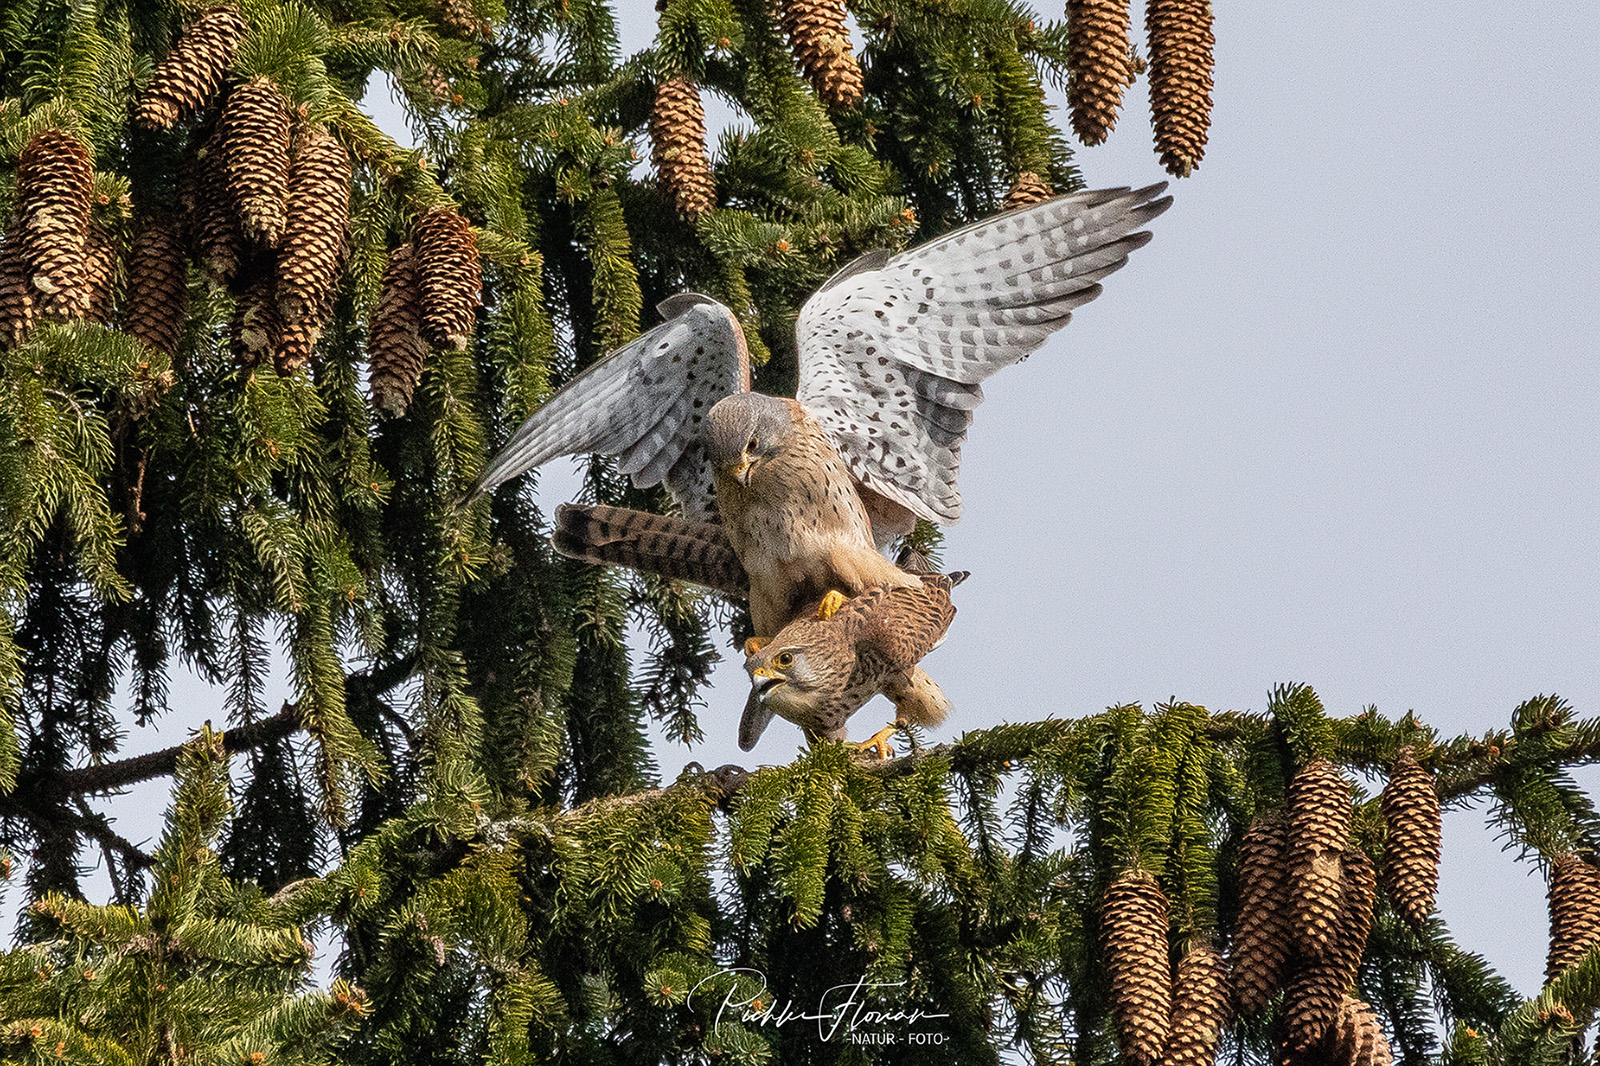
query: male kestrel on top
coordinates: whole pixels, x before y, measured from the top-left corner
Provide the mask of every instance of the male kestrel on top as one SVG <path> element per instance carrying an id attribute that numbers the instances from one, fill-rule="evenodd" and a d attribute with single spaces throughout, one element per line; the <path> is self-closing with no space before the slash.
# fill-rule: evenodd
<path id="1" fill-rule="evenodd" d="M 600 453 L 619 457 L 618 468 L 640 488 L 665 483 L 682 514 L 635 528 L 670 553 L 659 559 L 628 540 L 614 507 L 604 519 L 567 507 L 558 518 L 557 546 L 572 555 L 691 577 L 692 566 L 670 552 L 687 551 L 716 560 L 700 583 L 726 587 L 731 552 L 746 575 L 755 634 L 767 639 L 832 589 L 854 596 L 874 587 L 918 588 L 921 580 L 892 565 L 879 550 L 922 519 L 951 524 L 962 514 L 957 479 L 961 446 L 987 376 L 1031 353 L 1101 291 L 1099 283 L 1151 237 L 1138 228 L 1170 207 L 1164 183 L 1137 190 L 1117 189 L 1074 193 L 992 217 L 898 254 L 870 252 L 842 268 L 805 302 L 797 322 L 799 392 L 794 400 L 751 393 L 745 338 L 732 311 L 704 295 L 673 296 L 659 305 L 665 321 L 578 375 L 530 417 L 489 465 L 479 482 L 484 491 L 560 455 Z"/>

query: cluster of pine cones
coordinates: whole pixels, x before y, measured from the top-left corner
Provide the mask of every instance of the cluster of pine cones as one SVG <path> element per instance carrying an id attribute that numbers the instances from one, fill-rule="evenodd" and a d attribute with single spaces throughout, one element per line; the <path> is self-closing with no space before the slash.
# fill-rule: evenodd
<path id="1" fill-rule="evenodd" d="M 369 386 L 374 404 L 380 412 L 395 417 L 403 415 L 412 398 L 429 351 L 434 347 L 466 348 L 472 336 L 481 287 L 481 268 L 476 240 L 469 223 L 451 207 L 439 204 L 426 212 L 414 226 L 411 239 L 391 252 L 383 275 L 381 295 L 368 333 Z"/>
<path id="2" fill-rule="evenodd" d="M 665 77 L 655 88 L 649 124 L 653 161 L 664 190 L 677 208 L 693 220 L 709 212 L 716 202 L 715 183 L 709 159 L 703 106 L 698 85 L 680 77 Z M 860 101 L 864 92 L 861 68 L 852 51 L 843 0 L 775 0 L 775 10 L 795 59 L 829 110 L 845 110 Z"/>
<path id="3" fill-rule="evenodd" d="M 127 248 L 90 215 L 94 181 L 90 151 L 73 131 L 44 128 L 27 143 L 18 168 L 19 211 L 0 245 L 0 345 L 18 345 L 37 322 L 84 318 L 121 327 L 158 351 L 176 354 L 184 327 L 190 261 L 235 298 L 229 336 L 234 355 L 247 367 L 271 363 L 285 376 L 306 365 L 331 314 L 348 250 L 352 169 L 349 153 L 324 124 L 309 120 L 269 77 L 254 77 L 229 86 L 228 69 L 249 25 L 232 3 L 204 10 L 157 65 L 136 104 L 135 122 L 154 131 L 194 120 L 194 145 L 178 173 L 178 214 L 138 211 Z M 453 208 L 430 209 L 417 223 L 412 241 L 394 253 L 369 344 L 374 401 L 383 412 L 403 413 L 431 345 L 464 347 L 472 333 L 482 284 L 477 245 L 470 226 Z"/>
<path id="4" fill-rule="evenodd" d="M 1281 991 L 1283 998 L 1278 1061 L 1290 1066 L 1381 1066 L 1393 1060 L 1372 1008 L 1351 994 L 1370 928 L 1380 881 L 1395 911 L 1420 931 L 1433 912 L 1441 841 L 1441 810 L 1433 780 L 1408 748 L 1401 751 L 1381 800 L 1387 834 L 1381 872 L 1351 839 L 1352 788 L 1333 764 L 1319 759 L 1300 769 L 1290 786 L 1287 814 L 1272 812 L 1259 817 L 1245 835 L 1241 855 L 1238 916 L 1227 964 L 1209 945 L 1190 949 L 1170 975 L 1165 898 L 1151 875 L 1132 871 L 1111 884 L 1102 902 L 1101 932 L 1111 984 L 1114 1019 L 1124 1057 L 1142 1066 L 1214 1063 L 1218 1038 L 1231 1013 L 1258 1015 Z M 1590 867 L 1596 907 L 1590 912 L 1593 932 L 1600 935 L 1600 881 Z"/>
<path id="5" fill-rule="evenodd" d="M 1177 176 L 1187 176 L 1199 165 L 1204 153 L 1210 117 L 1214 36 L 1210 0 L 1147 0 L 1146 19 L 1149 58 L 1148 73 L 1156 145 L 1165 169 Z M 1124 91 L 1144 69 L 1131 50 L 1129 0 L 1068 0 L 1066 8 L 1068 36 L 1068 95 L 1072 126 L 1083 143 L 1101 144 L 1115 124 Z"/>
<path id="6" fill-rule="evenodd" d="M 1113 1018 L 1124 1059 L 1138 1066 L 1196 1066 L 1214 1062 L 1221 1033 L 1230 1016 L 1227 964 L 1211 945 L 1192 946 L 1179 961 L 1175 976 L 1169 964 L 1167 902 L 1156 879 L 1147 872 L 1134 870 L 1109 885 L 1101 904 L 1100 931 L 1112 989 Z"/>

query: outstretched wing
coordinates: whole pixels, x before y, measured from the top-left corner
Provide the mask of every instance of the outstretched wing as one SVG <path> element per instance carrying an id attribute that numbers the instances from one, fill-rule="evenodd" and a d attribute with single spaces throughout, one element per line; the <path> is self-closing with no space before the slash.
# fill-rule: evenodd
<path id="1" fill-rule="evenodd" d="M 1150 240 L 1150 233 L 1134 231 L 1170 207 L 1164 183 L 1137 190 L 1117 189 L 1075 193 L 990 218 L 889 258 L 879 253 L 846 266 L 804 304 L 797 323 L 800 384 L 797 397 L 822 423 L 854 475 L 868 487 L 930 522 L 950 523 L 961 517 L 961 500 L 957 484 L 961 446 L 982 393 L 980 383 L 997 370 L 1027 356 L 1070 319 L 1071 312 L 1100 294 L 1099 281 L 1125 264 L 1130 253 Z"/>
<path id="2" fill-rule="evenodd" d="M 667 320 L 580 373 L 538 409 L 490 462 L 478 483 L 485 492 L 528 470 L 562 455 L 597 453 L 619 457 L 618 469 L 642 488 L 665 482 L 686 517 L 698 520 L 714 519 L 716 512 L 698 434 L 706 411 L 724 396 L 750 388 L 749 360 L 742 331 L 730 309 L 704 296 L 688 294 L 671 297 L 658 306 Z"/>

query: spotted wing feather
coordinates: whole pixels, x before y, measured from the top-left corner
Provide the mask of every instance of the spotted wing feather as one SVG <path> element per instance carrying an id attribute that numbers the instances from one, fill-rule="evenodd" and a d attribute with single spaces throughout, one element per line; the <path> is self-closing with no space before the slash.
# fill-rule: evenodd
<path id="1" fill-rule="evenodd" d="M 748 355 L 741 328 L 730 310 L 707 297 L 685 294 L 659 305 L 667 320 L 593 365 L 557 392 L 522 425 L 489 464 L 479 481 L 480 491 L 490 491 L 514 477 L 559 456 L 594 453 L 618 456 L 618 468 L 642 488 L 665 482 L 686 518 L 708 521 L 716 516 L 709 475 L 696 439 L 705 414 L 721 397 L 750 388 Z"/>
<path id="2" fill-rule="evenodd" d="M 843 622 L 852 629 L 859 655 L 869 653 L 885 671 L 909 670 L 942 641 L 956 613 L 950 597 L 951 581 L 941 575 L 928 575 L 921 586 L 906 588 L 875 588 L 857 597 L 841 608 L 840 615 L 849 614 Z"/>
<path id="3" fill-rule="evenodd" d="M 1099 281 L 1124 265 L 1129 254 L 1149 240 L 1150 233 L 1134 231 L 1170 207 L 1164 183 L 1137 190 L 1117 189 L 1070 194 L 990 218 L 898 255 L 849 264 L 805 303 L 798 320 L 800 399 L 824 426 L 852 472 L 866 486 L 927 520 L 949 524 L 961 516 L 961 498 L 957 484 L 961 446 L 982 394 L 980 383 L 997 370 L 1026 357 L 1069 320 L 1073 310 L 1099 295 Z"/>

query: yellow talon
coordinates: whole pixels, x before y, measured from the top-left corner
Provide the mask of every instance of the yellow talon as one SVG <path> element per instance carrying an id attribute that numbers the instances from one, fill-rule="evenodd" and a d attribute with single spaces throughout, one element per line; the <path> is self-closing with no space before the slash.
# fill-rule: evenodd
<path id="1" fill-rule="evenodd" d="M 862 752 L 873 751 L 878 758 L 886 760 L 893 756 L 894 750 L 889 742 L 889 738 L 893 736 L 897 730 L 896 725 L 889 725 L 882 729 L 872 737 L 857 746 Z"/>
<path id="2" fill-rule="evenodd" d="M 756 637 L 749 637 L 744 644 L 744 650 L 747 657 L 755 656 L 763 648 L 770 640 Z"/>
<path id="3" fill-rule="evenodd" d="M 848 602 L 848 597 L 836 590 L 829 590 L 822 599 L 817 610 L 817 618 L 821 620 L 828 620 L 841 608 Z"/>

